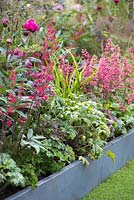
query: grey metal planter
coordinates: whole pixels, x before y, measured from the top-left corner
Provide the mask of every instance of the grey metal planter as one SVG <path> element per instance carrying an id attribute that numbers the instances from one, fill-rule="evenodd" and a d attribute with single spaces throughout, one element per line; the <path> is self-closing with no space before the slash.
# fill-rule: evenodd
<path id="1" fill-rule="evenodd" d="M 37 188 L 34 191 L 29 188 L 25 189 L 6 199 L 7 200 L 79 200 L 96 186 L 102 182 L 107 178 L 114 172 L 120 168 L 126 163 L 130 160 L 134 158 L 134 131 L 130 131 L 126 136 L 122 136 L 111 142 L 106 146 L 105 146 L 104 150 L 111 150 L 116 154 L 116 158 L 115 163 L 109 158 L 106 156 L 102 156 L 99 160 L 93 161 L 90 160 L 90 166 L 88 167 L 84 166 L 80 161 L 76 161 L 68 166 L 64 168 L 58 173 L 56 173 L 40 181 Z"/>

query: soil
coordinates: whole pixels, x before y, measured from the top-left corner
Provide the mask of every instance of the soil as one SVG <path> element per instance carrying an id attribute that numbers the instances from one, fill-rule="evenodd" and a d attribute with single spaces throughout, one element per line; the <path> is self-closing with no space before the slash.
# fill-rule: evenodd
<path id="1" fill-rule="evenodd" d="M 8 197 L 12 195 L 21 190 L 23 189 L 19 187 L 15 188 L 17 187 L 13 187 L 9 186 L 10 187 L 7 187 L 5 191 L 1 194 L 0 195 L 0 200 L 3 200 Z"/>
<path id="2" fill-rule="evenodd" d="M 9 186 L 1 193 L 0 194 L 0 200 L 3 200 L 8 197 L 18 192 L 19 192 L 25 188 L 17 187 Z M 45 176 L 42 175 L 38 178 L 38 182 L 39 181 L 44 178 L 50 175 L 50 173 L 49 173 Z"/>

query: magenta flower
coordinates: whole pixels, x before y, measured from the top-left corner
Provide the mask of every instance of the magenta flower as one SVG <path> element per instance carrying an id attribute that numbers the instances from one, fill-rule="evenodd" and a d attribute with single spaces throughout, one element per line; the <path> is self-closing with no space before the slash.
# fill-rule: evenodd
<path id="1" fill-rule="evenodd" d="M 115 4 L 118 4 L 120 1 L 121 0 L 113 0 Z"/>
<path id="2" fill-rule="evenodd" d="M 2 21 L 3 26 L 6 27 L 7 27 L 9 23 L 9 19 L 7 18 L 3 18 Z"/>
<path id="3" fill-rule="evenodd" d="M 30 19 L 26 21 L 23 26 L 24 29 L 30 32 L 35 32 L 39 30 L 39 25 L 33 20 L 35 19 Z"/>

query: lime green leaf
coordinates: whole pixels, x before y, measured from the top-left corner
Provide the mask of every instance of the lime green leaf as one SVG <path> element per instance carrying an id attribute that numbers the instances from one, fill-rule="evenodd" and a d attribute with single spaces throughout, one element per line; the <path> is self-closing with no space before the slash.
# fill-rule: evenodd
<path id="1" fill-rule="evenodd" d="M 116 156 L 116 154 L 109 150 L 107 152 L 107 156 L 113 160 L 113 162 L 115 162 Z"/>
<path id="2" fill-rule="evenodd" d="M 79 160 L 82 161 L 83 164 L 87 166 L 89 166 L 89 161 L 87 161 L 87 159 L 82 156 L 79 156 Z"/>

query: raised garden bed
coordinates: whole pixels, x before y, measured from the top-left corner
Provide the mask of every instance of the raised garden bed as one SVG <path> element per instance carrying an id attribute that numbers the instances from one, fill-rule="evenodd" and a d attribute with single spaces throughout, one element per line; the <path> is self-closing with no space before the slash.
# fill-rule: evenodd
<path id="1" fill-rule="evenodd" d="M 129 17 L 129 3 L 125 1 L 117 1 L 113 0 L 109 3 L 92 1 L 88 4 L 84 1 L 78 3 L 74 5 L 70 5 L 70 0 L 65 6 L 59 1 L 40 0 L 32 2 L 14 0 L 12 5 L 3 7 L 3 12 L 1 12 L 0 29 L 0 147 L 0 200 L 6 199 L 35 200 L 59 199 L 66 200 L 78 200 L 117 169 L 126 163 L 129 159 L 133 158 L 133 150 L 132 136 L 126 136 L 111 143 L 108 142 L 121 135 L 127 134 L 129 130 L 134 130 L 134 59 L 133 38 L 130 37 L 132 31 L 128 28 L 133 22 Z M 107 141 L 108 145 L 104 148 L 114 151 L 117 156 L 115 163 L 103 154 L 103 148 Z M 86 163 L 83 157 L 86 154 L 95 162 L 90 160 L 90 168 L 86 167 L 79 161 L 73 162 L 78 159 Z M 118 32 L 119 27 L 122 27 L 121 36 Z M 109 152 L 109 157 L 114 158 L 114 154 Z M 97 159 L 103 155 L 102 159 Z M 107 34 L 103 34 L 106 30 Z"/>
<path id="2" fill-rule="evenodd" d="M 56 173 L 40 181 L 39 182 L 38 186 L 34 191 L 29 188 L 25 189 L 6 199 L 7 200 L 56 200 L 54 199 L 63 200 L 79 200 L 90 191 L 95 187 L 102 182 L 114 172 L 120 168 L 126 163 L 130 160 L 134 158 L 134 131 L 130 131 L 127 135 L 122 136 L 112 141 L 106 146 L 104 148 L 105 151 L 110 150 L 116 154 L 116 158 L 114 163 L 110 158 L 106 156 L 102 156 L 100 159 L 95 161 L 89 160 L 90 166 L 88 167 L 84 166 L 81 161 L 76 161 L 64 168 L 58 173 Z"/>

